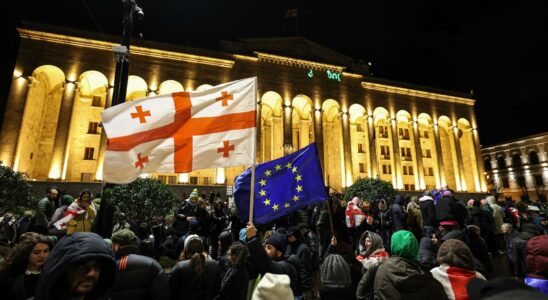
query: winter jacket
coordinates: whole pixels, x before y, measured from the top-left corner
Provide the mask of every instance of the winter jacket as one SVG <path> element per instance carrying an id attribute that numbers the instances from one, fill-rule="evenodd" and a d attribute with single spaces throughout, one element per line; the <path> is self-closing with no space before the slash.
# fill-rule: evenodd
<path id="1" fill-rule="evenodd" d="M 523 277 L 525 274 L 526 246 L 528 241 L 536 235 L 536 226 L 533 224 L 524 224 L 521 232 L 518 237 L 514 238 L 512 243 L 514 271 L 516 277 Z"/>
<path id="2" fill-rule="evenodd" d="M 177 263 L 170 273 L 169 283 L 170 299 L 190 299 L 211 300 L 216 295 L 217 295 L 221 285 L 221 273 L 218 263 L 209 259 L 205 259 L 204 264 L 204 269 L 201 278 L 197 279 L 195 273 L 190 264 L 191 259 L 188 259 Z"/>
<path id="3" fill-rule="evenodd" d="M 406 221 L 409 229 L 415 236 L 419 241 L 423 236 L 423 221 L 420 208 L 419 205 L 415 204 L 414 202 L 410 202 L 408 205 L 407 213 L 407 217 Z"/>
<path id="4" fill-rule="evenodd" d="M 488 202 L 490 206 L 493 211 L 494 224 L 495 228 L 494 233 L 497 234 L 501 234 L 501 227 L 504 222 L 504 212 L 501 206 L 498 205 L 494 196 L 488 196 L 486 199 Z"/>
<path id="5" fill-rule="evenodd" d="M 511 232 L 504 234 L 504 238 L 506 246 L 506 253 L 509 262 L 513 262 L 513 239 L 519 236 L 519 232 L 512 230 Z"/>
<path id="6" fill-rule="evenodd" d="M 233 266 L 227 270 L 222 280 L 220 291 L 218 296 L 213 299 L 217 300 L 246 300 L 248 289 L 250 277 L 247 266 Z"/>
<path id="7" fill-rule="evenodd" d="M 305 243 L 309 248 L 311 252 L 312 258 L 312 263 L 313 271 L 315 271 L 319 270 L 320 265 L 319 248 L 319 240 L 317 235 L 313 231 L 309 231 L 306 235 L 303 236 L 303 243 Z"/>
<path id="8" fill-rule="evenodd" d="M 400 257 L 391 257 L 378 268 L 375 278 L 374 285 L 374 291 L 376 296 L 381 300 L 388 299 L 414 300 L 437 299 L 448 299 L 448 298 L 441 284 L 433 277 L 431 273 L 423 269 L 417 261 Z"/>
<path id="9" fill-rule="evenodd" d="M 430 270 L 438 265 L 436 258 L 439 247 L 439 245 L 434 245 L 429 237 L 423 237 L 420 242 L 419 249 L 418 260 L 424 268 Z"/>
<path id="10" fill-rule="evenodd" d="M 35 217 L 34 226 L 41 227 L 47 227 L 49 222 L 49 221 L 53 215 L 55 208 L 55 204 L 47 197 L 45 197 L 38 201 L 37 206 L 37 211 Z"/>
<path id="11" fill-rule="evenodd" d="M 392 228 L 394 232 L 405 228 L 405 218 L 403 209 L 403 205 L 404 199 L 401 195 L 397 195 L 395 198 L 394 202 L 391 207 L 390 212 L 391 210 Z"/>
<path id="12" fill-rule="evenodd" d="M 301 268 L 301 263 L 298 257 L 294 255 L 287 257 L 283 256 L 279 258 L 275 259 L 270 258 L 260 243 L 259 238 L 255 237 L 247 241 L 247 245 L 250 253 L 249 259 L 253 266 L 262 274 L 268 273 L 279 274 L 284 274 L 289 276 L 291 284 L 291 288 L 295 296 L 301 296 L 302 292 L 299 286 L 300 281 L 299 276 L 299 271 Z"/>
<path id="13" fill-rule="evenodd" d="M 531 238 L 527 243 L 526 249 L 527 257 L 526 255 L 525 265 L 527 277 L 525 279 L 526 284 L 527 284 L 538 289 L 545 294 L 548 295 L 548 235 L 542 235 Z"/>
<path id="14" fill-rule="evenodd" d="M 139 253 L 137 246 L 128 246 L 120 249 L 115 255 L 116 259 L 116 279 L 111 294 L 111 300 L 131 300 L 144 299 L 165 300 L 169 299 L 168 278 L 163 269 L 157 261 L 149 257 L 137 254 Z"/>
<path id="15" fill-rule="evenodd" d="M 7 275 L 6 278 L 0 278 L 0 289 L 4 298 L 8 299 L 13 300 L 25 300 L 34 296 L 36 285 L 39 278 L 40 274 L 25 275 L 24 273 L 17 275 L 12 277 Z"/>
<path id="16" fill-rule="evenodd" d="M 356 299 L 361 300 L 374 300 L 374 284 L 377 271 L 382 262 L 376 262 L 375 264 L 371 265 L 363 275 L 358 285 L 356 292 Z"/>
<path id="17" fill-rule="evenodd" d="M 312 259 L 312 253 L 306 244 L 302 243 L 302 242 L 298 240 L 288 244 L 286 255 L 295 255 L 299 258 L 301 265 L 299 272 L 300 278 L 300 287 L 302 291 L 308 291 L 312 289 L 313 266 Z"/>
<path id="18" fill-rule="evenodd" d="M 456 199 L 452 197 L 444 196 L 439 199 L 435 207 L 435 213 L 438 223 L 442 221 L 454 220 L 458 222 L 461 227 L 465 226 L 465 222 L 467 215 L 467 210 L 465 206 L 461 202 Z"/>
<path id="19" fill-rule="evenodd" d="M 56 287 L 62 283 L 63 276 L 72 266 L 86 260 L 93 259 L 100 261 L 102 263 L 100 277 L 94 288 L 88 296 L 92 299 L 104 300 L 108 299 L 108 292 L 114 283 L 116 266 L 114 255 L 112 251 L 105 241 L 98 235 L 94 233 L 82 233 L 78 232 L 63 238 L 58 242 L 50 253 L 43 267 L 36 291 L 35 300 L 55 300 L 60 298 L 55 295 L 59 292 Z"/>
<path id="20" fill-rule="evenodd" d="M 76 216 L 66 223 L 67 235 L 69 235 L 75 232 L 91 232 L 92 223 L 96 215 L 96 210 L 93 204 L 90 204 L 85 210 L 78 205 L 77 200 L 75 200 L 67 209 L 65 216 L 68 214 L 75 214 Z"/>
<path id="21" fill-rule="evenodd" d="M 434 201 L 432 197 L 428 196 L 424 196 L 420 198 L 419 199 L 419 203 L 422 216 L 423 224 L 425 226 L 430 226 L 434 227 L 437 226 L 437 222 L 436 217 Z"/>

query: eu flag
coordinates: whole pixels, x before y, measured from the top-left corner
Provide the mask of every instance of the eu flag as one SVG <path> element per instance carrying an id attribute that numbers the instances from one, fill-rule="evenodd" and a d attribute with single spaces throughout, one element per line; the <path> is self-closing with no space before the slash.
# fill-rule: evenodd
<path id="1" fill-rule="evenodd" d="M 255 167 L 255 187 L 253 223 L 258 224 L 266 223 L 295 211 L 327 199 L 317 148 L 315 142 L 304 148 L 284 157 L 268 162 L 260 164 Z M 249 216 L 251 177 L 251 167 L 236 177 L 234 197 L 242 220 L 247 221 Z"/>

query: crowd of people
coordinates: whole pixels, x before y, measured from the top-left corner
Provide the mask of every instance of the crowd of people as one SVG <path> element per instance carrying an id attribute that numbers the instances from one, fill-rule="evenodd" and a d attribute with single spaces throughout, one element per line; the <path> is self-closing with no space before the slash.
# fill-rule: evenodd
<path id="1" fill-rule="evenodd" d="M 100 197 L 85 189 L 75 198 L 52 186 L 44 198 L 38 201 L 35 212 L 29 211 L 19 218 L 11 213 L 5 213 L 0 222 L 0 289 L 3 299 L 181 299 L 392 299 L 522 299 L 526 297 L 548 298 L 548 227 L 546 219 L 546 203 L 515 202 L 490 196 L 483 199 L 460 200 L 449 188 L 426 192 L 420 197 L 406 197 L 397 194 L 394 199 L 362 199 L 355 197 L 347 202 L 334 193 L 328 200 L 278 219 L 268 224 L 255 225 L 241 220 L 235 207 L 229 207 L 227 200 L 200 197 L 196 189 L 173 210 L 155 218 L 151 224 L 138 224 L 126 218 L 122 212 L 117 213 L 112 236 L 105 238 L 93 233 L 95 218 L 100 207 Z"/>

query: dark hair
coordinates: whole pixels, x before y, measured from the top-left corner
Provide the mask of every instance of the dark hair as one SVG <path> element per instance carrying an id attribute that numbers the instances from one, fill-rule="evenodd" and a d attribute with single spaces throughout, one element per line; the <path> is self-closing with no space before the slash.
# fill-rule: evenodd
<path id="1" fill-rule="evenodd" d="M 204 250 L 203 244 L 201 238 L 197 238 L 188 241 L 181 255 L 181 260 L 185 260 L 190 259 L 190 267 L 194 274 L 194 277 L 191 282 L 191 286 L 196 285 L 196 284 L 201 285 L 203 280 L 202 280 L 205 269 L 205 257 L 202 253 Z"/>
<path id="2" fill-rule="evenodd" d="M 85 189 L 81 191 L 79 195 L 79 199 L 81 200 L 83 195 L 86 194 L 88 194 L 90 196 L 90 200 L 91 202 L 92 195 L 91 191 L 89 189 Z"/>
<path id="3" fill-rule="evenodd" d="M 0 278 L 12 277 L 24 273 L 27 266 L 29 257 L 32 252 L 34 247 L 39 243 L 43 243 L 48 245 L 50 250 L 53 248 L 53 244 L 52 240 L 45 236 L 34 232 L 27 232 L 20 236 L 19 241 L 9 253 L 4 261 L 0 262 Z"/>
<path id="4" fill-rule="evenodd" d="M 51 187 L 47 188 L 46 192 L 48 195 L 51 191 L 52 190 L 56 190 L 59 194 L 60 192 L 60 191 L 58 187 L 54 186 L 49 186 Z"/>
<path id="5" fill-rule="evenodd" d="M 233 262 L 231 262 L 232 267 L 233 266 L 243 266 L 247 264 L 247 260 L 249 255 L 249 251 L 247 247 L 243 244 L 239 242 L 234 242 L 229 248 L 230 254 L 235 258 Z"/>

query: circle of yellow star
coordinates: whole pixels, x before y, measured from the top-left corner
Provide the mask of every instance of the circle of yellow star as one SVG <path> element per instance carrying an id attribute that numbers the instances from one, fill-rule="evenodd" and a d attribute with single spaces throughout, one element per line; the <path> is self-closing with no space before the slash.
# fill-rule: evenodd
<path id="1" fill-rule="evenodd" d="M 266 199 L 263 203 L 267 206 L 271 205 L 270 204 L 270 199 Z"/>
<path id="2" fill-rule="evenodd" d="M 298 185 L 296 189 L 299 193 L 300 192 L 302 191 L 302 186 Z"/>
<path id="3" fill-rule="evenodd" d="M 264 179 L 263 179 L 260 181 L 260 185 L 263 186 L 267 185 L 266 184 L 266 180 Z"/>
<path id="4" fill-rule="evenodd" d="M 290 205 L 287 201 L 284 205 L 285 208 L 289 208 L 290 206 Z"/>
<path id="5" fill-rule="evenodd" d="M 293 167 L 292 172 L 292 173 L 296 173 L 297 171 L 297 167 Z"/>
<path id="6" fill-rule="evenodd" d="M 266 177 L 271 176 L 271 171 L 270 170 L 266 170 L 265 173 L 265 175 L 268 176 Z"/>
<path id="7" fill-rule="evenodd" d="M 279 209 L 278 204 L 274 204 L 272 207 L 274 211 L 278 210 Z"/>
<path id="8" fill-rule="evenodd" d="M 297 175 L 295 178 L 296 181 L 298 182 L 302 180 L 302 176 L 301 175 Z"/>
<path id="9" fill-rule="evenodd" d="M 286 167 L 289 169 L 291 168 L 292 164 L 291 163 L 287 163 Z"/>
<path id="10" fill-rule="evenodd" d="M 275 166 L 275 170 L 281 170 L 281 164 L 280 166 L 279 164 Z"/>
<path id="11" fill-rule="evenodd" d="M 299 196 L 298 195 L 294 195 L 293 198 L 293 199 L 295 202 L 299 200 Z"/>
<path id="12" fill-rule="evenodd" d="M 259 193 L 260 193 L 261 196 L 266 196 L 266 191 L 261 189 Z"/>

